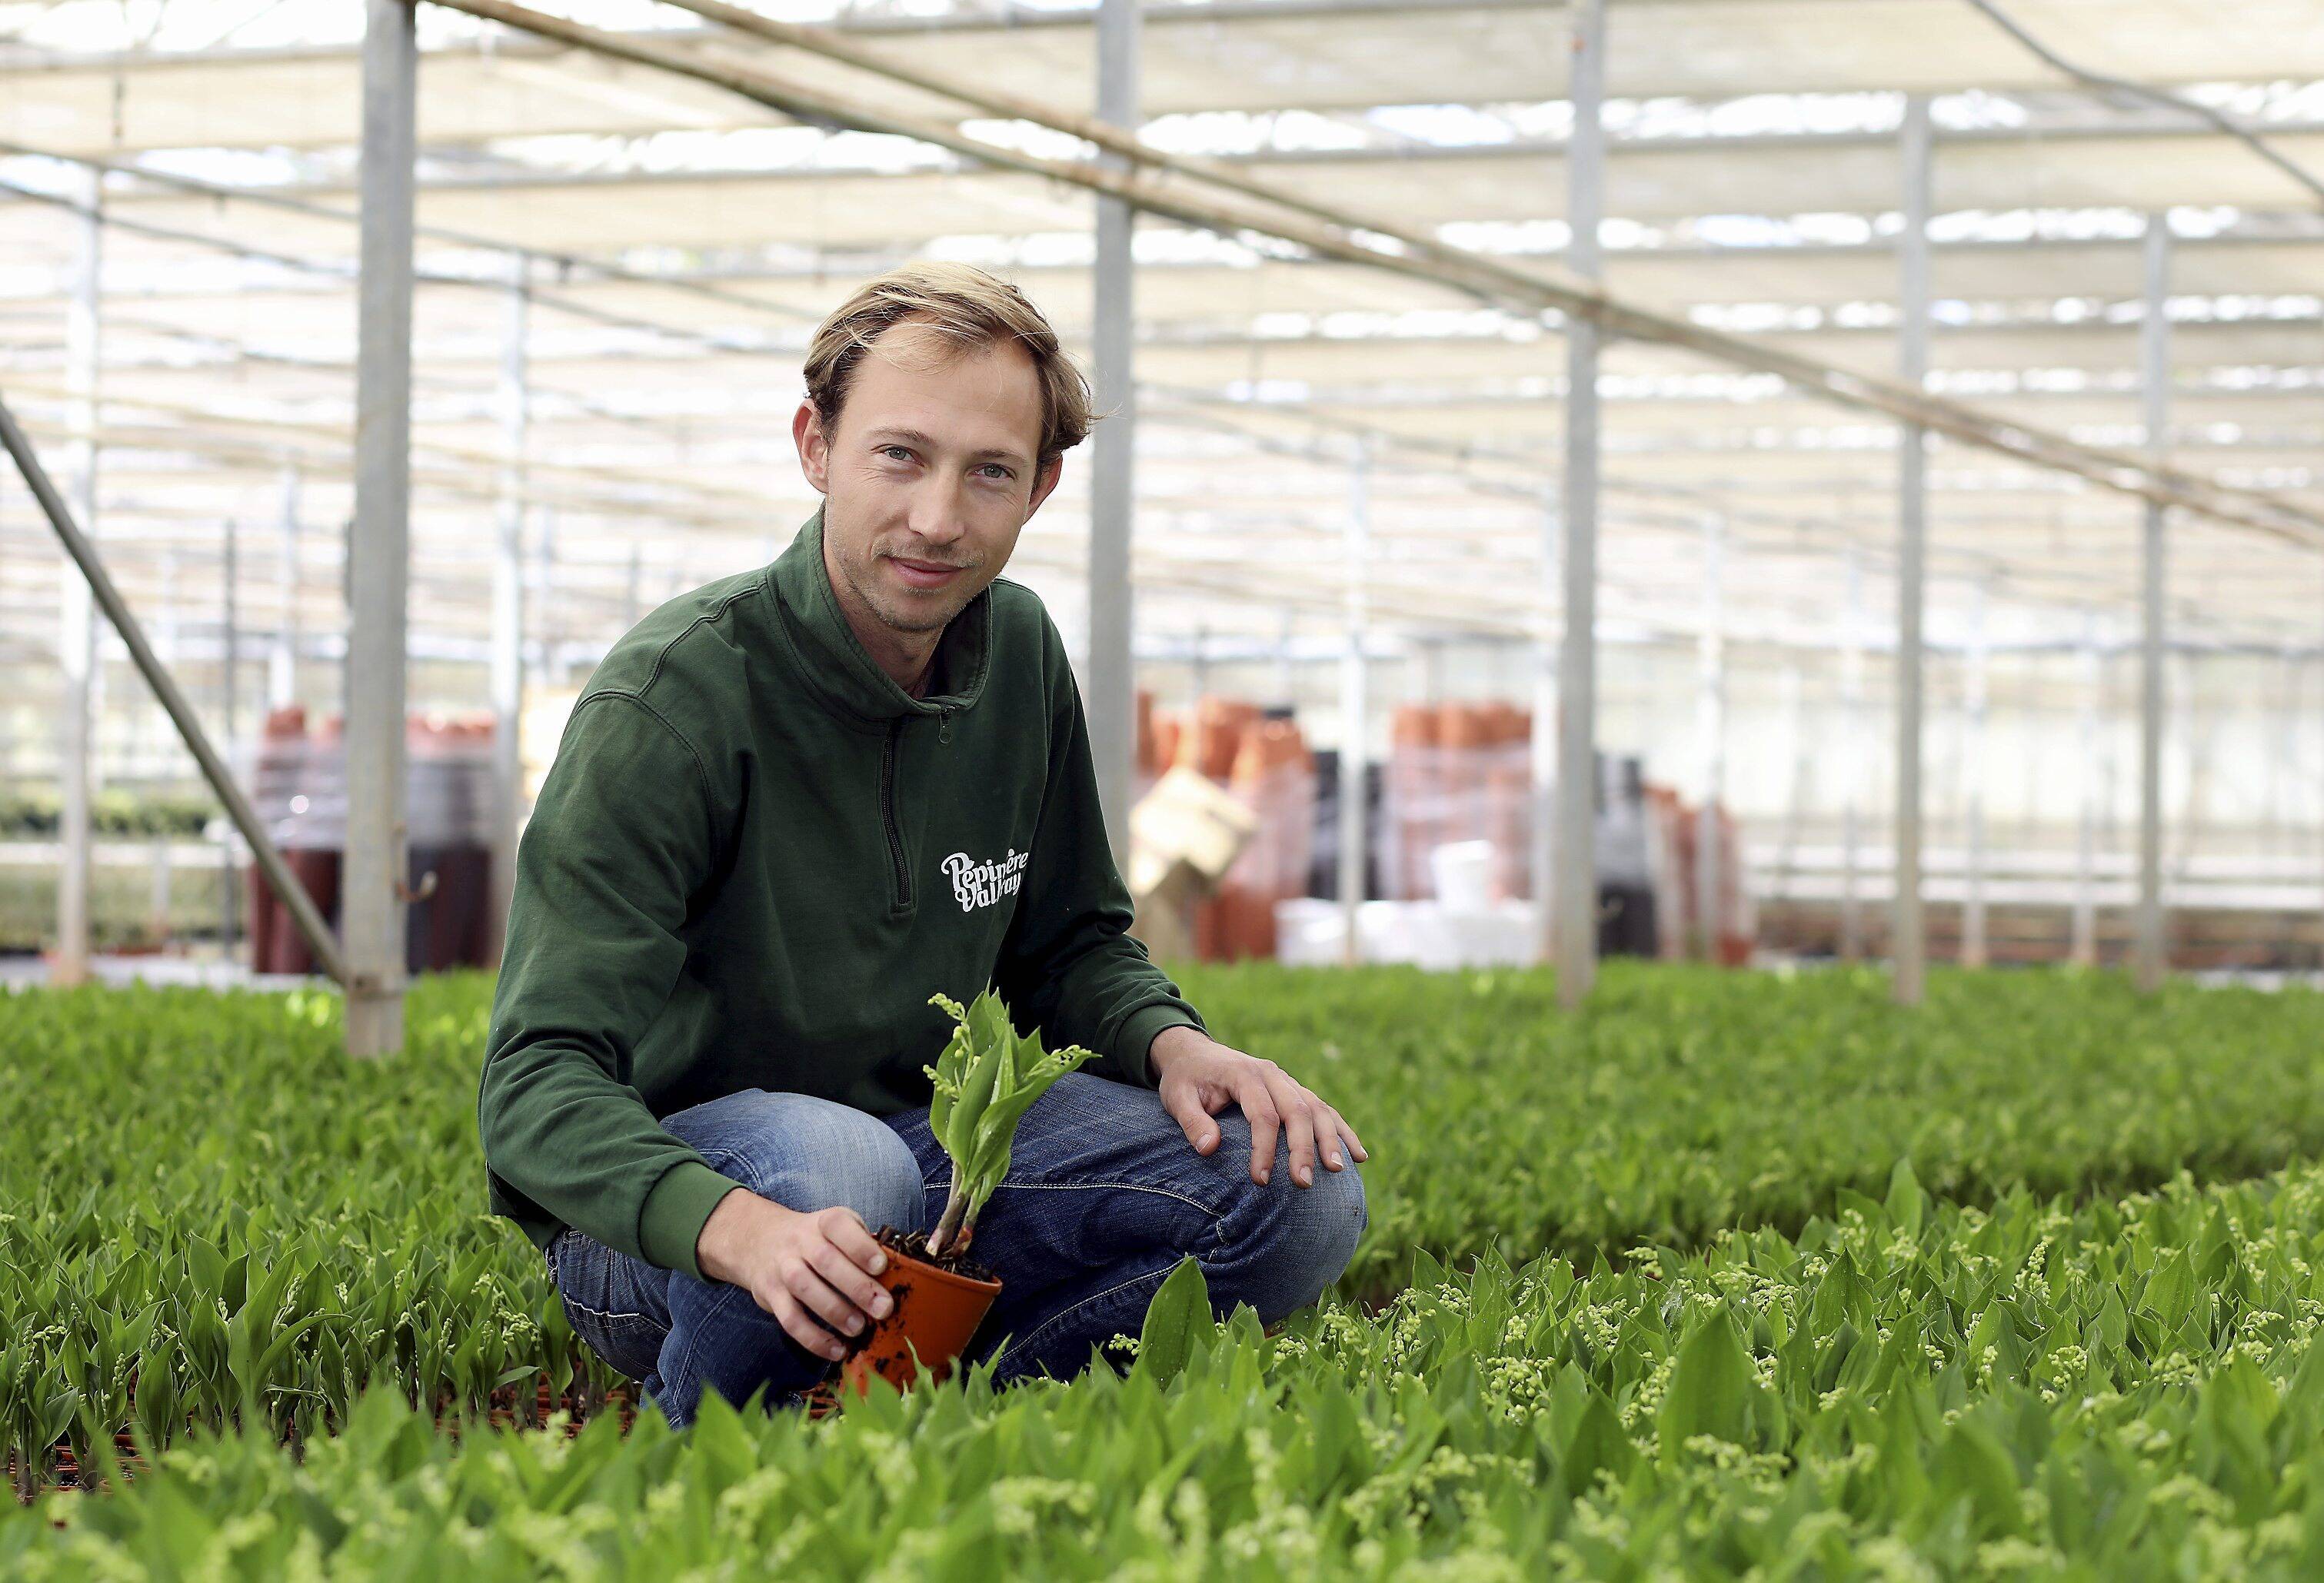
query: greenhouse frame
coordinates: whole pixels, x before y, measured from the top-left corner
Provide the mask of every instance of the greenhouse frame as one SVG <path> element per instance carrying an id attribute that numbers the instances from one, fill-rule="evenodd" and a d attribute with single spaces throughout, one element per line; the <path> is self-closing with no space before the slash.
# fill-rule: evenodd
<path id="1" fill-rule="evenodd" d="M 766 375 L 851 272 L 915 249 L 1007 263 L 1062 319 L 1122 410 L 1018 557 L 1076 634 L 1109 803 L 1125 829 L 1132 666 L 1343 671 L 1336 708 L 1441 686 L 1446 655 L 1563 716 L 1534 756 L 1545 811 L 1557 761 L 1606 740 L 1594 702 L 1635 651 L 1699 649 L 1695 695 L 1648 686 L 1626 733 L 1669 741 L 1674 704 L 1699 717 L 1677 772 L 1719 801 L 1738 707 L 1807 741 L 1830 720 L 1852 746 L 1815 810 L 1762 789 L 1744 807 L 1825 826 L 1823 882 L 1894 889 L 1898 993 L 1918 992 L 1926 730 L 1944 730 L 1955 782 L 1935 883 L 1976 908 L 1993 888 L 2070 888 L 2087 955 L 2098 897 L 2133 907 L 2141 973 L 2159 971 L 2165 886 L 2316 911 L 2316 712 L 2300 704 L 2324 589 L 2313 456 L 2319 219 L 2301 5 L 2240 6 L 2228 21 L 2146 6 L 2078 61 L 2048 50 L 2078 7 L 1883 3 L 1881 26 L 1820 51 L 1826 5 L 1644 4 L 1591 19 L 1510 4 L 1251 4 L 844 16 L 816 29 L 708 4 L 593 24 L 482 0 L 421 10 L 429 49 L 366 61 L 360 44 L 80 47 L 77 8 L 28 6 L 5 118 L 13 276 L 7 391 L 135 608 L 165 606 L 173 661 L 200 669 L 226 735 L 342 658 L 380 696 L 350 689 L 350 966 L 393 1002 L 392 745 L 364 735 L 402 711 L 393 668 L 363 663 L 402 642 L 512 723 L 526 681 L 584 665 L 645 602 L 781 541 L 763 520 Z M 2063 855 L 2021 876 L 1987 833 L 1991 733 L 2080 709 L 2136 830 L 2127 872 L 2095 857 L 2096 778 L 2004 815 Z M 56 639 L 99 624 L 23 492 L 13 492 L 4 597 L 21 696 L 8 741 L 23 774 L 56 750 L 35 732 L 56 654 L 125 650 Z M 2207 817 L 2188 740 L 2220 716 L 2266 791 L 2164 872 L 2163 831 Z M 1536 875 L 1567 874 L 1562 917 L 1591 905 L 1580 781 L 1536 840 Z M 87 818 L 65 819 L 60 971 L 85 956 Z M 1575 989 L 1586 985 L 1591 938 L 1544 920 Z M 413 186 L 411 237 L 356 225 L 371 194 L 390 212 Z M 410 314 L 411 433 L 397 416 L 398 311 Z M 318 525 L 352 519 L 383 561 L 341 556 Z M 62 673 L 63 719 L 90 720 L 85 659 Z M 1745 665 L 1792 701 L 1725 702 Z M 60 759 L 68 805 L 86 802 L 85 748 Z M 1928 702 L 1930 666 L 1958 676 L 1959 701 Z M 1896 721 L 1884 754 L 1856 742 L 1880 713 Z M 502 841 L 515 829 L 515 774 L 503 766 Z M 1599 249 L 1566 240 L 1594 214 Z"/>
<path id="2" fill-rule="evenodd" d="M 0 1576 L 1062 1578 L 2313 1578 L 2324 1569 L 2324 6 L 2316 0 L 0 0 Z"/>

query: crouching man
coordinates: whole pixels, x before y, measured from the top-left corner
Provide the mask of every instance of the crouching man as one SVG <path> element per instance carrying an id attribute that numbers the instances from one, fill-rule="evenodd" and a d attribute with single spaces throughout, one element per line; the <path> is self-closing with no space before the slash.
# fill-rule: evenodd
<path id="1" fill-rule="evenodd" d="M 478 1103 L 492 1204 L 542 1247 L 575 1331 L 682 1428 L 709 1386 L 738 1404 L 761 1386 L 786 1401 L 826 1376 L 851 1335 L 884 1312 L 876 1229 L 932 1230 L 949 1186 L 949 1161 L 929 1130 L 926 1074 L 951 1026 L 929 997 L 998 989 L 1021 1028 L 1098 1054 L 1038 1100 L 1019 1126 L 1010 1173 L 980 1220 L 974 1252 L 1006 1284 L 966 1358 L 994 1358 L 996 1378 L 1074 1372 L 1114 1333 L 1136 1330 L 1155 1288 L 1185 1255 L 1198 1259 L 1220 1311 L 1248 1302 L 1268 1323 L 1312 1302 L 1341 1275 L 1367 1221 L 1358 1135 L 1335 1109 L 1275 1063 L 1222 1045 L 1125 929 L 1132 914 L 1102 822 L 1084 712 L 1060 637 L 1035 594 L 999 575 L 1091 421 L 1088 390 L 1044 318 L 1011 285 L 970 267 L 919 263 L 870 281 L 816 331 L 792 429 L 806 477 L 824 502 L 773 564 L 713 583 L 658 610 L 612 649 L 576 704 L 521 844 Z"/>

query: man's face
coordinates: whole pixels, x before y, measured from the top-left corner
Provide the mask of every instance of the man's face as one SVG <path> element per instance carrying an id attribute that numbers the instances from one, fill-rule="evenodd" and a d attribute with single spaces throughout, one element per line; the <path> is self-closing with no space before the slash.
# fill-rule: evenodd
<path id="1" fill-rule="evenodd" d="M 1041 392 L 1031 355 L 1014 342 L 991 344 L 945 358 L 938 354 L 945 344 L 924 324 L 908 318 L 884 330 L 858 364 L 834 432 L 825 435 L 811 404 L 803 401 L 793 426 L 807 481 L 825 495 L 824 536 L 844 598 L 899 635 L 937 632 L 1003 571 L 1024 523 L 1056 483 L 1063 458 L 1037 470 L 1036 456 L 1043 427 Z"/>

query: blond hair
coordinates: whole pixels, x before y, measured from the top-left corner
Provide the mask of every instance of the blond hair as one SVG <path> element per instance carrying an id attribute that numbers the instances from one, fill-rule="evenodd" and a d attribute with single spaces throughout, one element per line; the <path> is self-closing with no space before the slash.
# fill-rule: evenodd
<path id="1" fill-rule="evenodd" d="M 803 368 L 807 395 L 828 437 L 835 430 L 856 368 L 880 334 L 906 318 L 927 324 L 940 336 L 938 358 L 946 358 L 998 342 L 1015 340 L 1031 355 L 1042 391 L 1043 429 L 1036 466 L 1044 466 L 1084 438 L 1093 423 L 1091 392 L 1083 374 L 1064 353 L 1055 331 L 1038 309 L 1012 284 L 974 266 L 947 262 L 917 261 L 893 268 L 867 281 L 816 327 Z"/>

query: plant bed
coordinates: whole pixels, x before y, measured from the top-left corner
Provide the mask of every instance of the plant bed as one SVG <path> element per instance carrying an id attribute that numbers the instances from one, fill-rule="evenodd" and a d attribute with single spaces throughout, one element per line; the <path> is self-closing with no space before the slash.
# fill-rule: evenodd
<path id="1" fill-rule="evenodd" d="M 34 1486 L 34 1495 L 49 1490 L 106 1493 L 109 1487 L 93 1469 L 86 1478 L 77 1455 L 71 1449 L 60 1446 L 52 1450 L 53 1465 L 47 1479 Z M 143 1466 L 133 1433 L 119 1431 L 114 1437 L 115 1450 L 123 1465 L 124 1476 Z M 9 1486 L 19 1504 L 25 1504 L 16 1457 L 13 1453 L 6 1459 L 5 1474 Z"/>
<path id="2" fill-rule="evenodd" d="M 536 1381 L 528 1413 L 520 1412 L 520 1404 L 525 1401 L 521 1385 L 511 1385 L 493 1392 L 484 1419 L 492 1428 L 543 1429 L 552 1413 L 561 1411 L 567 1415 L 564 1432 L 570 1439 L 595 1417 L 615 1415 L 624 1435 L 632 1428 L 641 1408 L 629 1387 L 618 1385 L 598 1393 L 584 1389 L 577 1384 L 560 1396 L 553 1395 L 545 1377 Z M 462 1419 L 447 1399 L 439 1403 L 436 1416 L 438 1428 L 456 1438 Z"/>
<path id="3" fill-rule="evenodd" d="M 1375 1311 L 1402 1290 L 1415 1247 L 1459 1269 L 1490 1250 L 1515 1265 L 1553 1250 L 1586 1270 L 1642 1245 L 1700 1249 L 1727 1228 L 1798 1235 L 1848 1192 L 1880 1196 L 1895 1161 L 1908 1156 L 1934 1197 L 1988 1208 L 2018 1185 L 2083 1202 L 2157 1189 L 2183 1168 L 2200 1182 L 2237 1181 L 2324 1153 L 2324 1087 L 2314 1081 L 2324 994 L 2173 983 L 2144 999 L 2116 973 L 1932 971 L 1927 1016 L 1902 1017 L 1877 970 L 1803 970 L 1794 979 L 1613 960 L 1591 1018 L 1560 1019 L 1545 971 L 1293 969 L 1271 962 L 1187 965 L 1184 989 L 1234 1042 L 1361 1101 L 1370 1226 L 1335 1293 Z M 616 1377 L 571 1334 L 539 1251 L 511 1226 L 474 1213 L 475 1101 L 493 980 L 475 972 L 423 976 L 412 984 L 405 1054 L 391 1063 L 342 1061 L 336 992 L 28 986 L 0 997 L 0 1079 L 12 1106 L 1 1141 L 0 1340 L 27 1377 L 79 1388 L 106 1433 L 130 1422 L 114 1396 L 142 1365 L 168 1376 L 195 1422 L 231 1422 L 242 1391 L 215 1326 L 226 1287 L 205 1284 L 249 1256 L 248 1284 L 285 1260 L 295 1267 L 274 1328 L 327 1311 L 249 1382 L 321 1433 L 345 1412 L 357 1382 L 392 1383 L 430 1405 L 449 1390 L 474 1406 L 517 1367 L 612 1385 Z M 97 1361 L 148 1308 L 158 1317 L 141 1357 Z M 137 1226 L 135 1234 L 91 1235 L 91 1214 Z M 1443 1169 L 1443 1139 L 1458 1137 L 1462 1168 Z"/>
<path id="4" fill-rule="evenodd" d="M 512 1384 L 493 1391 L 483 1419 L 493 1430 L 540 1431 L 554 1413 L 564 1413 L 563 1436 L 569 1441 L 595 1418 L 614 1416 L 624 1437 L 632 1430 L 641 1409 L 628 1388 L 618 1386 L 598 1394 L 576 1386 L 560 1395 L 553 1394 L 546 1378 L 536 1380 L 528 1414 L 518 1410 L 524 1398 L 522 1385 Z M 91 1469 L 86 1478 L 78 1455 L 61 1438 L 50 1450 L 51 1470 L 46 1476 L 30 1481 L 33 1496 L 51 1490 L 109 1493 L 109 1486 Z M 113 1440 L 123 1478 L 131 1481 L 146 1469 L 146 1460 L 132 1431 L 115 1431 Z M 464 1423 L 473 1420 L 455 1411 L 448 1396 L 437 1401 L 432 1415 L 437 1432 L 456 1442 L 461 1438 Z M 0 1477 L 19 1505 L 26 1503 L 20 1459 L 13 1452 L 0 1459 Z M 278 1439 L 295 1458 L 301 1452 L 298 1440 L 287 1431 Z"/>

